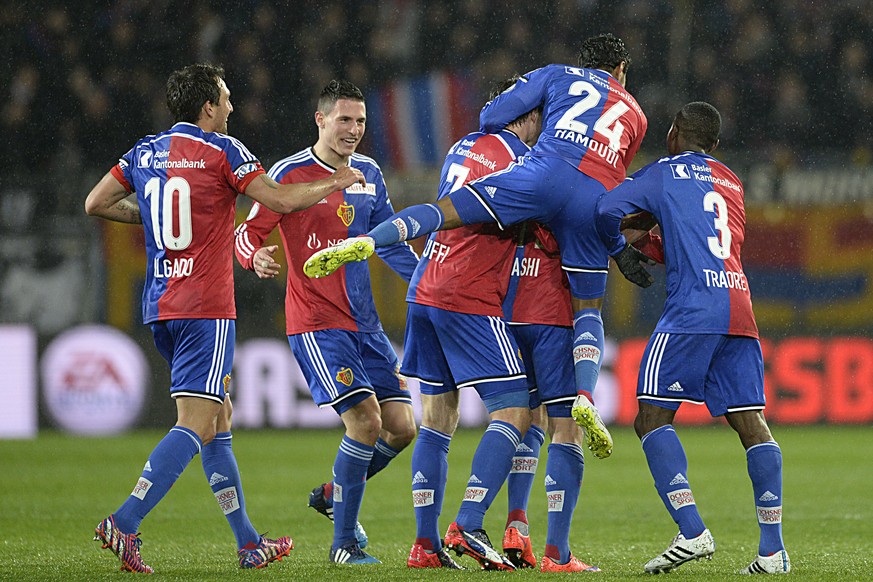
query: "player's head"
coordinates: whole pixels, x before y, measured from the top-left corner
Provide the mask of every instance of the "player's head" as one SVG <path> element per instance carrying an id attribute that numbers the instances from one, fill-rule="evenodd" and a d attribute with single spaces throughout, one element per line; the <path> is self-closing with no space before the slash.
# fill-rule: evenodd
<path id="1" fill-rule="evenodd" d="M 709 103 L 703 102 L 691 102 L 682 107 L 674 118 L 673 123 L 668 133 L 667 145 L 670 155 L 675 155 L 684 151 L 700 151 L 708 153 L 716 149 L 718 145 L 721 125 L 721 118 L 717 109 Z"/>
<path id="2" fill-rule="evenodd" d="M 201 125 L 208 131 L 227 132 L 227 118 L 233 110 L 229 97 L 230 93 L 223 79 L 225 70 L 221 67 L 208 64 L 194 64 L 173 72 L 167 82 L 167 105 L 176 122 L 185 122 Z"/>
<path id="3" fill-rule="evenodd" d="M 627 70 L 631 63 L 631 59 L 623 41 L 609 32 L 600 35 L 587 38 L 581 45 L 578 56 L 578 65 L 583 68 L 601 69 L 611 73 L 624 86 Z"/>
<path id="4" fill-rule="evenodd" d="M 542 129 L 542 107 L 538 107 L 524 114 L 507 124 L 507 128 L 513 131 L 526 143 L 532 146 L 536 141 Z M 489 96 L 489 101 L 494 99 L 499 95 L 514 87 L 521 75 L 516 74 L 499 82 L 493 86 Z"/>
<path id="5" fill-rule="evenodd" d="M 318 155 L 338 156 L 343 163 L 353 153 L 364 134 L 366 121 L 366 108 L 363 94 L 358 87 L 348 81 L 332 80 L 324 88 L 319 97 L 315 118 L 319 131 L 319 137 L 316 148 Z M 330 163 L 337 160 L 325 160 Z"/>

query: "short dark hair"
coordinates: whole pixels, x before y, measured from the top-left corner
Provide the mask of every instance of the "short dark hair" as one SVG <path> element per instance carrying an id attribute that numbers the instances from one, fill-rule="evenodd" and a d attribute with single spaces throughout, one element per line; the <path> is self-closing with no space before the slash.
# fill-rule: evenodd
<path id="1" fill-rule="evenodd" d="M 703 102 L 691 102 L 682 107 L 676 115 L 673 122 L 676 129 L 684 138 L 688 142 L 708 151 L 713 148 L 719 139 L 721 124 L 721 117 L 717 109 L 709 103 Z"/>
<path id="2" fill-rule="evenodd" d="M 224 77 L 224 67 L 201 63 L 187 66 L 182 69 L 174 71 L 168 79 L 166 89 L 167 105 L 176 122 L 182 122 L 197 123 L 202 106 L 207 101 L 214 104 L 218 104 L 220 97 L 220 93 L 218 81 Z"/>
<path id="3" fill-rule="evenodd" d="M 516 84 L 516 82 L 522 77 L 518 74 L 515 74 L 493 85 L 489 97 L 489 101 L 494 99 L 499 95 Z M 517 122 L 522 122 L 533 111 L 537 110 L 542 112 L 542 107 L 538 107 L 522 115 L 515 119 L 507 125 L 510 125 Z"/>
<path id="4" fill-rule="evenodd" d="M 339 99 L 346 99 L 365 102 L 364 96 L 360 89 L 352 83 L 344 80 L 331 80 L 323 89 L 320 94 L 317 105 L 317 110 L 325 114 L 329 113 L 334 107 L 336 103 Z"/>
<path id="5" fill-rule="evenodd" d="M 631 59 L 623 41 L 609 32 L 600 35 L 587 38 L 581 45 L 578 56 L 578 66 L 585 68 L 589 68 L 611 70 L 618 66 L 621 62 L 625 62 L 627 67 L 631 65 Z"/>

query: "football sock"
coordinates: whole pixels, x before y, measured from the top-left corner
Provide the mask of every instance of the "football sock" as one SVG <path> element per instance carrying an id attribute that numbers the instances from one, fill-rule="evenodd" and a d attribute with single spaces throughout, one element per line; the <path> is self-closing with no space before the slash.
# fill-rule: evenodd
<path id="1" fill-rule="evenodd" d="M 506 527 L 510 526 L 513 522 L 518 522 L 526 527 L 521 528 L 518 523 L 514 527 L 519 528 L 522 535 L 528 535 L 526 511 L 538 464 L 538 460 L 541 447 L 544 443 L 545 435 L 540 427 L 531 425 L 523 440 L 516 449 L 507 483 L 508 503 L 508 515 Z"/>
<path id="2" fill-rule="evenodd" d="M 227 519 L 236 539 L 238 549 L 242 549 L 249 544 L 256 546 L 260 541 L 260 536 L 251 523 L 246 512 L 245 501 L 238 466 L 232 448 L 232 436 L 230 432 L 217 433 L 213 440 L 202 448 L 201 459 L 204 471 L 214 495 Z"/>
<path id="3" fill-rule="evenodd" d="M 366 479 L 368 480 L 383 469 L 398 455 L 400 451 L 390 446 L 380 437 L 376 441 L 373 457 L 367 470 Z"/>
<path id="4" fill-rule="evenodd" d="M 116 524 L 123 533 L 137 533 L 142 520 L 158 503 L 173 485 L 190 462 L 201 450 L 202 444 L 198 435 L 189 429 L 175 425 L 152 451 L 140 477 L 132 493 L 114 514 Z"/>
<path id="5" fill-rule="evenodd" d="M 462 503 L 456 519 L 457 524 L 465 529 L 472 530 L 481 529 L 485 513 L 509 474 L 512 463 L 512 458 L 521 440 L 521 434 L 512 424 L 497 420 L 492 420 L 484 432 L 473 458 L 471 473 Z"/>
<path id="6" fill-rule="evenodd" d="M 545 483 L 548 506 L 548 525 L 545 555 L 561 564 L 567 563 L 570 558 L 569 536 L 572 519 L 579 495 L 584 471 L 584 459 L 582 447 L 573 443 L 551 443 L 548 448 Z"/>
<path id="7" fill-rule="evenodd" d="M 374 239 L 376 248 L 385 246 L 427 235 L 440 229 L 444 221 L 444 216 L 441 209 L 436 204 L 420 204 L 411 206 L 398 212 L 372 229 L 367 235 Z"/>
<path id="8" fill-rule="evenodd" d="M 687 540 L 699 536 L 705 528 L 694 499 L 687 476 L 688 463 L 684 450 L 679 439 L 671 425 L 665 425 L 650 432 L 642 437 L 642 446 L 657 490 L 671 516 L 678 525 L 681 533 Z"/>
<path id="9" fill-rule="evenodd" d="M 784 548 L 784 542 L 782 536 L 782 456 L 781 449 L 775 441 L 769 441 L 750 447 L 746 452 L 748 473 L 752 482 L 760 532 L 759 555 L 768 556 Z"/>
<path id="10" fill-rule="evenodd" d="M 573 350 L 574 368 L 577 392 L 586 392 L 590 395 L 593 395 L 599 374 L 604 344 L 604 329 L 600 311 L 593 308 L 577 311 L 574 316 L 574 333 Z"/>
<path id="11" fill-rule="evenodd" d="M 426 550 L 437 551 L 442 547 L 442 538 L 440 534 L 438 520 L 442 508 L 448 472 L 448 463 L 447 458 L 451 441 L 451 436 L 422 425 L 413 449 L 411 466 L 412 470 L 412 487 L 413 503 L 416 520 L 416 543 L 421 544 Z"/>
<path id="12" fill-rule="evenodd" d="M 332 550 L 355 540 L 355 529 L 366 483 L 365 479 L 367 470 L 373 457 L 374 447 L 356 441 L 344 435 L 338 450 L 333 469 L 334 475 L 333 497 L 334 519 L 334 537 Z"/>

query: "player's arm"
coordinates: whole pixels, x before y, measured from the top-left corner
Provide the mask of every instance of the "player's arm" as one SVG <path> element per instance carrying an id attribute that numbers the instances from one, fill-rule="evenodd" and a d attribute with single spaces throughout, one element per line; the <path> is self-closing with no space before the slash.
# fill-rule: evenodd
<path id="1" fill-rule="evenodd" d="M 313 182 L 280 184 L 265 174 L 261 174 L 251 181 L 245 189 L 245 194 L 271 210 L 283 214 L 305 209 L 315 204 L 333 192 L 344 189 L 357 182 L 365 186 L 367 182 L 360 170 L 347 166 L 339 167 L 331 176 Z"/>
<path id="2" fill-rule="evenodd" d="M 141 225 L 142 221 L 138 205 L 126 199 L 130 193 L 126 185 L 119 181 L 110 171 L 97 183 L 88 195 L 85 202 L 85 210 L 86 214 L 118 222 Z"/>
<path id="3" fill-rule="evenodd" d="M 419 258 L 412 248 L 407 243 L 377 247 L 376 254 L 395 272 L 408 283 L 411 279 L 414 271 L 418 264 Z M 373 212 L 370 217 L 370 227 L 379 224 L 391 217 L 395 213 L 388 196 L 384 180 L 380 178 L 377 182 L 377 195 Z"/>
<path id="4" fill-rule="evenodd" d="M 545 98 L 545 86 L 544 82 L 548 68 L 534 70 L 523 76 L 511 87 L 486 104 L 480 112 L 480 130 L 490 134 L 499 132 L 510 122 L 538 107 L 542 106 Z"/>
<path id="5" fill-rule="evenodd" d="M 281 220 L 282 215 L 272 211 L 255 202 L 247 218 L 234 231 L 234 253 L 238 261 L 243 268 L 253 271 L 262 279 L 273 278 L 278 275 L 281 265 L 276 262 L 273 257 L 278 248 L 276 245 L 263 246 L 265 241 Z"/>

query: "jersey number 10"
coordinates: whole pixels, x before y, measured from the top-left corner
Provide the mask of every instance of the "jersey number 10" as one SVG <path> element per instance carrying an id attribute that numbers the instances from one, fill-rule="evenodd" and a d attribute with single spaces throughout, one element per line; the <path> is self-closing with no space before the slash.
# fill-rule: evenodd
<path id="1" fill-rule="evenodd" d="M 189 183 L 182 177 L 176 176 L 168 179 L 162 188 L 158 177 L 149 179 L 145 187 L 145 199 L 149 201 L 153 235 L 158 249 L 166 249 L 178 251 L 186 248 L 192 243 L 191 191 Z M 174 215 L 178 215 L 178 225 L 174 224 Z M 178 208 L 174 208 L 174 202 L 177 202 Z"/>

